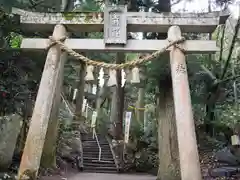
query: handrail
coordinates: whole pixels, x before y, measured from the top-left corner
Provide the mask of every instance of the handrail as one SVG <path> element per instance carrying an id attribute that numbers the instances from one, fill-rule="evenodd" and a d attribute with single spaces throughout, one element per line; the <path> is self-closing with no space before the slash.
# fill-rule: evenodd
<path id="1" fill-rule="evenodd" d="M 102 150 L 97 136 L 95 129 L 93 129 L 93 140 L 95 137 L 99 150 L 99 155 L 98 160 L 100 161 L 101 160 L 101 156 Z"/>
<path id="2" fill-rule="evenodd" d="M 63 94 L 64 93 L 61 93 L 61 97 L 68 111 L 71 115 L 72 116 L 74 116 L 74 114 L 72 110 L 71 111 L 71 106 L 70 105 L 65 98 Z"/>
<path id="3" fill-rule="evenodd" d="M 118 172 L 120 169 L 119 164 L 117 158 L 116 160 L 116 155 L 114 150 L 113 147 L 111 140 L 111 138 L 107 135 L 106 134 L 106 138 L 110 147 L 113 157 L 115 165 L 116 165 Z"/>
<path id="4" fill-rule="evenodd" d="M 81 145 L 80 149 L 82 153 L 80 155 L 80 168 L 82 171 L 84 167 L 83 164 L 83 150 L 82 137 L 81 133 L 80 132 L 80 136 L 79 136 L 81 141 Z"/>

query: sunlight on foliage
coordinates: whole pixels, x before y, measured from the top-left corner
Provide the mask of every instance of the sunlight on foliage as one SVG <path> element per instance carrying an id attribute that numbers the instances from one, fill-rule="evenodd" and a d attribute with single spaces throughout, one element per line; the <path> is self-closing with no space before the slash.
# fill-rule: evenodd
<path id="1" fill-rule="evenodd" d="M 10 47 L 13 48 L 20 48 L 22 40 L 23 37 L 20 35 L 12 32 L 10 35 L 11 36 L 10 43 Z"/>
<path id="2" fill-rule="evenodd" d="M 232 128 L 233 128 L 238 124 L 240 123 L 240 114 L 239 107 L 237 107 L 232 105 L 226 104 L 228 105 L 224 105 L 220 106 L 216 112 L 218 118 L 218 122 L 219 121 L 224 124 Z"/>

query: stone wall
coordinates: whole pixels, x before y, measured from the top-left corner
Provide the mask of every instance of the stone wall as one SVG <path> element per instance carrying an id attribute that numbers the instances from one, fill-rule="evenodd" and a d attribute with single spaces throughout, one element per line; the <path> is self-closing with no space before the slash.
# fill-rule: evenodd
<path id="1" fill-rule="evenodd" d="M 13 114 L 15 115 L 0 117 L 0 160 L 0 170 L 2 170 L 7 169 L 10 165 L 11 164 L 13 155 L 17 141 L 18 136 L 20 132 L 22 123 L 22 121 L 21 116 Z"/>

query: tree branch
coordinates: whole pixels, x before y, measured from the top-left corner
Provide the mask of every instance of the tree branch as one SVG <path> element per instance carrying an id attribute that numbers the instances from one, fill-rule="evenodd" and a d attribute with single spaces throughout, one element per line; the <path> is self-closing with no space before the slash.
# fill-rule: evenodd
<path id="1" fill-rule="evenodd" d="M 177 1 L 171 4 L 171 6 L 173 6 L 181 2 L 181 0 L 177 0 Z"/>
<path id="2" fill-rule="evenodd" d="M 233 51 L 235 44 L 238 34 L 240 25 L 240 16 L 237 21 L 237 23 L 235 27 L 234 35 L 232 40 L 229 52 L 226 62 L 223 69 L 222 73 L 220 77 L 221 81 L 223 79 L 227 71 L 227 69 L 229 65 Z"/>
<path id="3" fill-rule="evenodd" d="M 216 76 L 214 76 L 212 72 L 209 70 L 203 65 L 199 66 L 210 76 L 212 80 L 216 80 L 217 79 Z"/>
<path id="4" fill-rule="evenodd" d="M 224 39 L 225 31 L 226 27 L 224 23 L 222 26 L 223 26 L 222 35 L 220 41 L 220 48 L 219 61 L 220 63 L 222 61 L 223 47 Z"/>
<path id="5" fill-rule="evenodd" d="M 42 0 L 38 2 L 32 1 L 34 0 L 29 0 L 29 1 L 31 5 L 29 8 L 37 8 L 35 7 L 43 3 L 45 1 L 43 0 Z"/>
<path id="6" fill-rule="evenodd" d="M 223 83 L 224 83 L 231 80 L 235 80 L 240 77 L 240 75 L 238 75 L 236 76 L 230 77 L 223 80 L 217 82 L 218 84 Z"/>

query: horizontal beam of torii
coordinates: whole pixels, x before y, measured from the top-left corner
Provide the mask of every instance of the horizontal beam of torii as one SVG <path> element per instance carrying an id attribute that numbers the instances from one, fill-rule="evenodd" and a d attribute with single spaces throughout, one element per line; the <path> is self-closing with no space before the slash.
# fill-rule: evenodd
<path id="1" fill-rule="evenodd" d="M 70 49 L 72 49 L 79 52 L 87 51 L 102 52 L 132 52 L 132 53 L 137 52 L 151 52 L 159 50 L 167 46 L 170 43 L 166 40 L 128 40 L 126 45 L 124 46 L 116 46 L 118 47 L 110 46 L 105 46 L 104 41 L 103 39 L 66 39 L 65 41 L 65 45 Z M 203 53 L 207 54 L 214 53 L 220 49 L 216 46 L 216 41 L 212 40 L 186 40 L 182 45 L 183 49 L 189 54 L 203 54 Z M 24 38 L 21 44 L 21 49 L 30 51 L 39 50 L 46 50 L 50 43 L 50 39 L 38 38 Z"/>
<path id="2" fill-rule="evenodd" d="M 189 32 L 198 33 L 209 33 L 213 32 L 216 28 L 218 24 L 224 24 L 229 14 L 224 12 L 200 13 L 182 13 L 184 14 L 176 13 L 165 13 L 143 12 L 126 12 L 128 32 L 167 32 L 169 27 L 173 25 L 178 25 L 181 29 L 182 33 Z M 47 13 L 31 12 L 16 8 L 13 8 L 12 11 L 15 14 L 20 15 L 20 22 L 21 26 L 24 31 L 33 32 L 51 32 L 56 24 L 62 24 L 66 26 L 69 32 L 102 32 L 104 28 L 104 12 L 84 12 L 56 13 Z"/>

